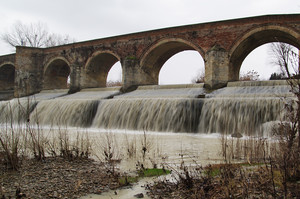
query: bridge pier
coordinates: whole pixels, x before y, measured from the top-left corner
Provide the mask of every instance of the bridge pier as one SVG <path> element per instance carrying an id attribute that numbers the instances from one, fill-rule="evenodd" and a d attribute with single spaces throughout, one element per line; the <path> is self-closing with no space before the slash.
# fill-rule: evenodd
<path id="1" fill-rule="evenodd" d="M 125 59 L 121 60 L 122 64 L 123 72 L 122 77 L 123 75 L 123 82 L 122 91 L 126 92 L 134 89 L 138 86 L 143 85 L 150 85 L 157 84 L 158 82 L 152 78 L 151 73 L 148 72 L 144 70 L 143 69 L 140 65 L 140 60 L 134 57 L 126 57 Z"/>
<path id="2" fill-rule="evenodd" d="M 41 49 L 36 48 L 24 47 L 18 47 L 20 46 L 16 47 L 15 68 L 16 68 L 15 87 L 14 96 L 17 97 L 21 97 L 30 95 L 36 93 L 40 92 L 42 90 L 43 76 L 42 72 L 43 60 L 43 53 Z"/>
<path id="3" fill-rule="evenodd" d="M 228 52 L 224 49 L 217 45 L 215 45 L 209 50 L 207 52 L 205 56 L 205 86 L 210 89 L 215 89 L 220 88 L 226 86 L 229 80 L 229 56 Z"/>
<path id="4" fill-rule="evenodd" d="M 81 83 L 81 68 L 79 64 L 71 63 L 70 68 L 71 69 L 70 72 L 70 82 L 69 93 L 71 94 L 76 92 L 80 90 L 81 88 L 80 81 Z"/>

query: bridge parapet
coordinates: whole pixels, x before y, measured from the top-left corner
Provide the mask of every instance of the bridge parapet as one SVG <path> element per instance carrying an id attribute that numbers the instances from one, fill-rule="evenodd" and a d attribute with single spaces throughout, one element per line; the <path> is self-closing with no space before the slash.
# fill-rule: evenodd
<path id="1" fill-rule="evenodd" d="M 15 53 L 13 54 L 4 55 L 0 56 L 0 66 L 4 65 L 6 63 L 15 63 L 15 56 L 16 54 Z"/>

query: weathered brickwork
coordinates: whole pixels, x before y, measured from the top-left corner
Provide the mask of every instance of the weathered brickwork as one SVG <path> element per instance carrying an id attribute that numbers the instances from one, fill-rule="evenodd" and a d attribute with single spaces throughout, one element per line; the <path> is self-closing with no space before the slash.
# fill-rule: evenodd
<path id="1" fill-rule="evenodd" d="M 271 15 L 191 25 L 161 29 L 118 36 L 82 42 L 61 46 L 42 49 L 22 47 L 17 47 L 13 66 L 16 70 L 15 81 L 15 96 L 22 96 L 37 92 L 43 89 L 66 88 L 67 75 L 70 75 L 70 91 L 75 92 L 83 88 L 96 87 L 105 87 L 107 73 L 115 62 L 120 61 L 123 71 L 123 90 L 139 85 L 152 84 L 157 84 L 159 72 L 164 63 L 171 57 L 177 53 L 186 50 L 196 50 L 205 61 L 205 82 L 207 87 L 213 88 L 225 86 L 227 82 L 238 80 L 240 67 L 246 56 L 257 47 L 266 43 L 279 41 L 288 43 L 300 48 L 300 13 L 292 15 Z M 0 61 L 0 67 L 5 65 L 3 60 L 8 56 L 1 56 Z"/>

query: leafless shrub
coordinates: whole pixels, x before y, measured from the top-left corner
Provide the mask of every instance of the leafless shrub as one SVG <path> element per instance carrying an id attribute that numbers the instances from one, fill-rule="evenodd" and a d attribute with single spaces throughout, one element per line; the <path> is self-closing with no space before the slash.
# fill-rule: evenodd
<path id="1" fill-rule="evenodd" d="M 204 83 L 205 81 L 205 71 L 204 70 L 200 70 L 196 77 L 195 76 L 192 80 L 192 83 Z"/>
<path id="2" fill-rule="evenodd" d="M 271 152 L 271 145 L 274 145 L 274 143 L 270 143 L 268 139 L 263 137 L 249 136 L 242 138 L 228 137 L 226 133 L 221 135 L 220 139 L 221 143 L 221 153 L 225 163 L 228 163 L 245 161 L 251 164 L 252 163 L 259 163 L 264 162 L 265 158 L 269 156 Z"/>
<path id="3" fill-rule="evenodd" d="M 77 132 L 75 139 L 70 134 L 70 133 L 67 128 L 59 128 L 58 131 L 58 150 L 61 157 L 71 160 L 81 158 L 87 158 L 90 156 L 91 152 L 91 143 L 89 137 L 87 133 L 83 133 Z M 55 142 L 51 142 L 51 149 L 52 155 L 56 154 L 55 146 L 57 146 Z"/>
<path id="4" fill-rule="evenodd" d="M 228 137 L 226 133 L 222 133 L 224 134 L 221 134 L 221 153 L 223 157 L 225 162 L 229 162 L 231 160 L 228 157 L 228 146 L 229 148 L 228 141 Z"/>
<path id="5" fill-rule="evenodd" d="M 272 132 L 277 136 L 279 141 L 279 145 L 274 154 L 276 154 L 270 160 L 270 164 L 274 167 L 278 167 L 281 175 L 282 176 L 281 183 L 283 185 L 285 198 L 290 197 L 291 189 L 290 191 L 289 186 L 290 182 L 296 181 L 300 179 L 300 110 L 300 96 L 299 61 L 300 59 L 299 50 L 294 47 L 290 45 L 285 43 L 277 42 L 278 43 L 273 43 L 271 49 L 274 56 L 274 64 L 279 65 L 283 73 L 288 77 L 287 81 L 290 85 L 291 91 L 295 95 L 295 99 L 287 103 L 285 107 L 286 113 L 284 120 L 277 125 Z"/>
<path id="6" fill-rule="evenodd" d="M 30 138 L 30 150 L 33 154 L 35 159 L 40 160 L 42 160 L 46 158 L 45 150 L 47 147 L 48 141 L 44 134 L 42 130 L 38 128 L 39 129 L 32 129 L 29 125 L 26 129 L 26 131 L 28 134 Z"/>
<path id="7" fill-rule="evenodd" d="M 274 134 L 278 137 L 279 141 L 279 145 L 274 151 L 274 156 L 270 157 L 270 164 L 274 167 L 278 168 L 280 173 L 282 177 L 282 184 L 284 188 L 285 197 L 288 197 L 289 192 L 288 187 L 289 182 L 296 181 L 300 179 L 300 157 L 299 134 L 299 119 L 292 105 L 287 105 L 289 112 L 287 116 L 289 122 L 281 122 L 277 128 L 274 128 Z"/>
<path id="8" fill-rule="evenodd" d="M 118 80 L 114 80 L 116 81 L 108 81 L 106 84 L 107 87 L 113 87 L 122 86 L 122 81 Z"/>
<path id="9" fill-rule="evenodd" d="M 203 167 L 198 165 L 195 167 L 180 167 L 180 169 L 175 169 L 171 167 L 172 173 L 177 176 L 175 181 L 163 180 L 156 182 L 148 187 L 150 190 L 150 196 L 157 198 L 232 198 L 281 198 L 282 192 L 280 188 L 277 184 L 273 186 L 272 182 L 276 182 L 278 178 L 274 171 L 273 180 L 271 176 L 270 169 L 263 165 L 251 166 L 251 167 L 240 164 L 217 164 L 215 165 L 210 165 Z"/>
<path id="10" fill-rule="evenodd" d="M 73 148 L 75 148 L 75 153 L 76 151 L 75 157 L 88 158 L 90 157 L 92 149 L 92 144 L 90 140 L 89 135 L 87 132 L 82 132 L 84 133 L 77 132 L 75 144 Z"/>
<path id="11" fill-rule="evenodd" d="M 28 141 L 27 138 L 27 131 L 23 129 L 22 122 L 28 118 L 32 108 L 30 105 L 31 103 L 28 97 L 27 101 L 23 100 L 22 101 L 18 99 L 14 101 L 13 105 L 9 102 L 6 107 L 6 111 L 2 112 L 3 116 L 7 119 L 5 119 L 4 127 L 0 127 L 0 151 L 3 156 L 3 162 L 9 167 L 14 170 L 17 170 L 20 166 L 20 162 L 21 156 L 24 156 L 26 154 Z"/>
<path id="12" fill-rule="evenodd" d="M 3 128 L 1 128 L 0 137 L 0 153 L 2 154 L 3 162 L 3 163 L 7 165 L 7 167 L 13 169 L 13 170 L 17 170 L 20 166 L 20 140 L 20 135 L 18 131 L 14 131 L 16 130 L 14 128 L 10 128 L 6 126 L 3 130 Z"/>
<path id="13" fill-rule="evenodd" d="M 53 157 L 57 157 L 58 156 L 60 152 L 59 147 L 59 138 L 53 129 L 51 128 L 49 131 L 49 137 L 48 146 L 46 150 L 47 154 Z"/>
<path id="14" fill-rule="evenodd" d="M 107 172 L 114 176 L 118 175 L 117 174 L 116 169 L 116 163 L 120 162 L 121 160 L 120 150 L 114 134 L 110 132 L 108 133 L 103 133 L 100 137 L 98 144 L 98 151 L 95 151 L 95 154 L 99 160 L 104 162 L 107 163 L 106 166 Z"/>
<path id="15" fill-rule="evenodd" d="M 148 153 L 149 153 L 153 146 L 153 140 L 149 138 L 146 132 L 144 131 L 142 136 L 140 137 L 141 145 L 141 149 L 143 161 L 145 161 L 146 155 Z"/>
<path id="16" fill-rule="evenodd" d="M 125 136 L 125 145 L 128 157 L 131 158 L 136 157 L 137 149 L 136 137 L 134 135 L 134 138 L 132 139 L 129 138 L 127 134 Z"/>
<path id="17" fill-rule="evenodd" d="M 259 76 L 258 72 L 254 70 L 250 70 L 250 71 L 245 72 L 247 73 L 242 73 L 240 76 L 239 80 L 242 81 L 255 81 L 259 80 Z"/>

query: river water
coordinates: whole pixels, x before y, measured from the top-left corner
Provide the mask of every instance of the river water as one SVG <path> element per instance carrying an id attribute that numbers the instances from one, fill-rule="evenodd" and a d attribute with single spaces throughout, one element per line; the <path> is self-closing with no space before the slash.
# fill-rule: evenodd
<path id="1" fill-rule="evenodd" d="M 97 145 L 99 150 L 94 151 L 100 153 L 107 142 L 107 136 L 113 140 L 112 147 L 114 151 L 114 158 L 122 160 L 117 166 L 120 170 L 131 175 L 138 169 L 140 168 L 139 163 L 144 165 L 145 168 L 153 168 L 155 163 L 160 169 L 161 167 L 178 169 L 183 162 L 187 166 L 191 167 L 199 165 L 205 166 L 205 165 L 223 162 L 221 154 L 221 140 L 219 134 L 212 134 L 208 135 L 203 134 L 183 133 L 173 133 L 151 132 L 143 133 L 145 132 L 121 132 L 113 133 L 109 132 L 97 133 L 94 131 L 90 132 L 94 140 L 99 140 Z M 80 198 L 85 199 L 91 198 L 96 199 L 102 199 L 121 198 L 125 199 L 130 198 L 137 194 L 143 193 L 144 197 L 148 199 L 144 185 L 158 179 L 152 178 L 144 178 L 132 186 L 123 189 L 110 191 L 99 195 L 90 195 Z M 134 154 L 130 157 L 128 153 L 129 146 L 134 146 Z M 144 158 L 143 155 L 143 146 L 147 146 L 147 151 Z M 104 157 L 100 155 L 100 159 L 104 160 Z"/>

